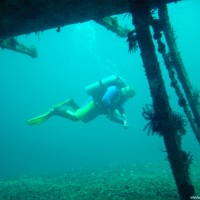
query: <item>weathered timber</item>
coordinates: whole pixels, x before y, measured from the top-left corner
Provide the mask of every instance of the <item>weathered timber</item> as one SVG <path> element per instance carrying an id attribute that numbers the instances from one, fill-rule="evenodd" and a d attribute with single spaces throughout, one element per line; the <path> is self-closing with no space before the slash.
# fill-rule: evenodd
<path id="1" fill-rule="evenodd" d="M 181 137 L 178 133 L 178 130 L 173 121 L 171 116 L 173 116 L 173 112 L 170 106 L 166 90 L 162 76 L 156 53 L 155 52 L 155 47 L 153 43 L 152 37 L 149 26 L 149 22 L 152 17 L 150 13 L 150 8 L 142 3 L 144 0 L 139 0 L 134 3 L 130 1 L 130 4 L 133 17 L 133 24 L 135 28 L 137 34 L 138 44 L 141 51 L 141 55 L 149 85 L 152 98 L 153 102 L 153 106 L 158 125 L 156 125 L 158 130 L 163 137 L 168 156 L 168 158 L 173 174 L 181 200 L 187 200 L 194 195 L 194 186 L 192 185 L 189 171 L 190 161 L 190 155 L 181 149 Z"/>
<path id="2" fill-rule="evenodd" d="M 166 47 L 164 43 L 162 41 L 162 35 L 163 27 L 165 23 L 164 21 L 152 19 L 152 24 L 151 22 L 154 32 L 154 39 L 157 40 L 158 48 L 158 52 L 162 54 L 162 55 L 164 62 L 169 74 L 169 78 L 171 79 L 171 85 L 175 90 L 176 94 L 178 97 L 178 103 L 183 109 L 187 117 L 191 127 L 192 128 L 199 143 L 200 143 L 200 129 L 199 129 L 192 113 L 190 107 L 186 98 L 185 91 L 181 89 L 180 84 L 180 83 L 176 77 L 177 74 L 175 65 L 171 57 L 171 54 L 166 52 Z M 183 80 L 186 77 L 182 77 Z M 159 10 L 160 12 L 162 11 L 160 10 Z"/>
<path id="3" fill-rule="evenodd" d="M 115 33 L 120 37 L 124 38 L 128 36 L 128 33 L 131 31 L 125 27 L 121 26 L 118 22 L 116 17 L 104 17 L 106 18 L 96 19 L 95 22 L 96 22 L 103 26 L 109 30 Z"/>
<path id="4" fill-rule="evenodd" d="M 37 56 L 37 51 L 35 47 L 33 46 L 29 47 L 24 45 L 24 44 L 19 43 L 15 38 L 7 38 L 9 39 L 0 40 L 0 47 L 3 49 L 7 49 L 21 53 L 25 54 L 33 58 L 36 58 Z"/>
<path id="5" fill-rule="evenodd" d="M 28 0 L 0 0 L 0 38 L 3 39 L 29 33 L 41 31 L 66 25 L 71 24 L 78 23 L 105 17 L 108 16 L 129 12 L 128 0 L 97 0 L 99 1 L 91 0 Z M 180 0 L 151 0 L 152 4 L 157 4 L 162 1 L 167 3 L 176 2 Z M 146 0 L 144 3 L 148 2 Z M 133 2 L 136 0 L 132 0 Z"/>
<path id="6" fill-rule="evenodd" d="M 169 49 L 170 58 L 177 73 L 179 79 L 185 92 L 185 95 L 188 101 L 193 114 L 195 125 L 192 126 L 196 137 L 199 143 L 200 143 L 200 102 L 198 102 L 195 98 L 195 94 L 189 79 L 183 62 L 179 52 L 178 49 L 175 38 L 173 28 L 172 28 L 170 23 L 168 14 L 167 7 L 164 3 L 159 6 L 159 16 L 163 26 L 163 30 Z"/>

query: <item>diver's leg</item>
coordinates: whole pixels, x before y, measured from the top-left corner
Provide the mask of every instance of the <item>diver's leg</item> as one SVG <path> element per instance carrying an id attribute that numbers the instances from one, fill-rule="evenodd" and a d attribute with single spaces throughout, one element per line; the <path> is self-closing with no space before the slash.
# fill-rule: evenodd
<path id="1" fill-rule="evenodd" d="M 64 106 L 71 106 L 71 103 L 75 101 L 74 100 L 70 98 L 71 99 L 68 99 L 64 101 L 54 105 L 54 106 L 51 107 L 54 109 L 58 109 Z"/>
<path id="2" fill-rule="evenodd" d="M 83 107 L 79 108 L 79 107 L 74 101 L 70 99 L 70 100 L 65 101 L 60 103 L 53 106 L 50 110 L 43 114 L 29 120 L 26 122 L 30 125 L 36 125 L 42 123 L 46 121 L 51 117 L 56 115 L 64 118 L 69 119 L 73 121 L 76 121 L 83 120 L 88 113 L 94 108 L 94 102 L 92 101 L 88 103 L 88 104 Z M 68 111 L 62 110 L 59 109 L 63 106 L 65 105 L 70 105 L 72 108 L 76 110 L 76 112 L 75 113 L 71 111 L 67 110 Z"/>
<path id="3" fill-rule="evenodd" d="M 35 125 L 40 124 L 46 121 L 51 117 L 54 116 L 58 116 L 74 121 L 79 121 L 79 120 L 75 115 L 73 112 L 66 110 L 68 111 L 62 110 L 51 108 L 50 110 L 43 114 L 29 120 L 26 122 L 30 125 Z"/>
<path id="4" fill-rule="evenodd" d="M 66 110 L 55 110 L 53 113 L 53 115 L 59 116 L 73 121 L 79 121 L 79 120 L 73 112 L 68 110 L 64 111 Z"/>
<path id="5" fill-rule="evenodd" d="M 80 106 L 72 99 L 71 98 L 69 104 L 76 112 L 79 108 L 80 110 Z"/>
<path id="6" fill-rule="evenodd" d="M 89 114 L 90 116 L 90 114 L 95 107 L 95 105 L 93 101 L 89 101 L 86 105 L 85 103 L 84 106 L 83 106 L 74 113 L 75 117 L 80 120 L 84 121 L 85 117 L 86 119 Z"/>
<path id="7" fill-rule="evenodd" d="M 64 106 L 70 106 L 75 110 L 79 109 L 79 106 L 75 103 L 73 99 L 69 99 L 67 100 L 66 100 L 53 106 L 52 107 L 52 108 L 43 114 L 40 115 L 27 121 L 28 124 L 31 125 L 35 125 L 40 124 L 46 121 L 51 117 L 55 115 L 63 116 L 64 117 L 70 119 L 74 121 L 77 121 L 76 118 L 74 118 L 72 113 L 67 111 L 68 112 L 62 111 L 59 110 L 59 109 Z"/>
<path id="8" fill-rule="evenodd" d="M 88 115 L 91 115 L 91 112 L 94 110 L 95 106 L 94 102 L 93 101 L 89 101 L 89 102 L 80 108 L 79 107 L 79 106 L 74 103 L 76 102 L 72 102 L 75 104 L 70 104 L 71 107 L 74 106 L 74 109 L 78 109 L 74 112 L 73 112 L 69 110 L 64 110 L 58 109 L 53 112 L 53 115 L 55 115 L 71 120 L 77 122 L 75 121 L 80 121 L 80 120 L 84 122 L 88 122 L 95 118 L 95 117 L 100 114 L 96 113 L 94 116 L 94 112 L 89 118 L 91 119 L 88 119 Z"/>
<path id="9" fill-rule="evenodd" d="M 52 108 L 57 109 L 58 109 L 64 106 L 71 106 L 72 109 L 76 111 L 77 110 L 81 107 L 71 98 L 69 99 L 64 101 L 53 106 L 52 107 Z"/>
<path id="10" fill-rule="evenodd" d="M 69 110 L 64 110 L 58 109 L 53 112 L 53 115 L 56 115 L 64 118 L 69 119 L 73 121 L 77 121 L 82 120 L 89 114 L 94 107 L 94 102 L 92 101 L 89 102 L 82 107 L 80 109 L 79 107 L 74 101 L 69 105 L 72 107 L 77 110 L 74 112 L 73 112 Z"/>

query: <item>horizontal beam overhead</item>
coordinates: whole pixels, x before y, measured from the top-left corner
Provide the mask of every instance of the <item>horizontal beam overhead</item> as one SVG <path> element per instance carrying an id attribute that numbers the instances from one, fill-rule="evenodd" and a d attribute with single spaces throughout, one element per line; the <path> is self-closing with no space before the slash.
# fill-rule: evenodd
<path id="1" fill-rule="evenodd" d="M 26 34 L 33 32 L 41 31 L 66 25 L 83 22 L 108 16 L 129 12 L 129 0 L 0 0 L 0 38 L 2 39 L 19 35 Z M 139 0 L 144 3 L 148 1 L 156 3 L 160 1 L 168 3 L 172 2 L 176 2 L 178 0 Z M 131 0 L 136 2 L 137 0 Z"/>

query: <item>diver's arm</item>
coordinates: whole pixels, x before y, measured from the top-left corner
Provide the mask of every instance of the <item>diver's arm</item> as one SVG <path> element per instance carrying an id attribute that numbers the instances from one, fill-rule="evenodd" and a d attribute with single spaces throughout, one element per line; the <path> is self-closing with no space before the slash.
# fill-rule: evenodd
<path id="1" fill-rule="evenodd" d="M 128 128 L 128 124 L 126 115 L 125 114 L 123 104 L 120 104 L 122 105 L 118 108 L 119 114 L 120 114 L 123 121 L 124 128 L 127 129 Z"/>
<path id="2" fill-rule="evenodd" d="M 121 114 L 119 110 L 117 109 L 116 109 L 111 113 L 113 114 L 109 115 L 109 119 L 112 121 L 116 122 L 117 123 L 123 124 L 124 128 L 127 129 L 128 127 L 127 119 L 125 113 Z"/>
<path id="3" fill-rule="evenodd" d="M 125 129 L 129 128 L 128 127 L 128 124 L 127 119 L 125 114 L 122 114 L 123 120 L 123 124 Z"/>

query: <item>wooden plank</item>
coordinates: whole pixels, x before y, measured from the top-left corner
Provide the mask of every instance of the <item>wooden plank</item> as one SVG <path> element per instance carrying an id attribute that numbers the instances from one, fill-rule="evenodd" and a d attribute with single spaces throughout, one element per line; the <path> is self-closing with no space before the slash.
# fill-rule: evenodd
<path id="1" fill-rule="evenodd" d="M 117 14 L 121 14 L 129 11 L 129 0 L 0 0 L 0 38 L 2 39 L 28 33 L 40 31 L 70 24 L 78 23 L 113 15 Z M 139 2 L 145 3 L 146 2 L 160 2 L 161 0 L 140 0 Z M 173 2 L 178 0 L 162 0 L 162 2 Z"/>

